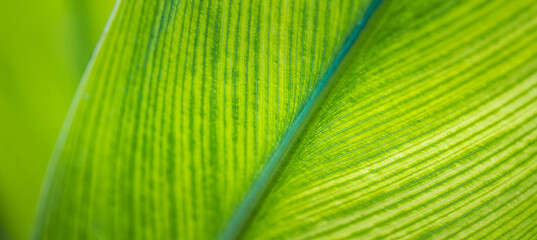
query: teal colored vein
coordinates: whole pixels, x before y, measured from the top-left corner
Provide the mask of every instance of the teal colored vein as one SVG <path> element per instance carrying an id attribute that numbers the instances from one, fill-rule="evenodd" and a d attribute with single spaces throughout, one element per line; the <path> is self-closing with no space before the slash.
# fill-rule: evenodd
<path id="1" fill-rule="evenodd" d="M 255 211 L 270 188 L 270 185 L 284 166 L 290 151 L 297 141 L 308 123 L 312 115 L 319 106 L 333 84 L 330 80 L 345 57 L 362 32 L 370 18 L 383 0 L 373 0 L 358 24 L 353 29 L 349 36 L 343 44 L 341 49 L 322 78 L 319 83 L 296 116 L 279 143 L 271 155 L 259 176 L 253 183 L 250 189 L 242 202 L 238 207 L 235 213 L 222 233 L 219 239 L 237 239 L 241 237 Z"/>

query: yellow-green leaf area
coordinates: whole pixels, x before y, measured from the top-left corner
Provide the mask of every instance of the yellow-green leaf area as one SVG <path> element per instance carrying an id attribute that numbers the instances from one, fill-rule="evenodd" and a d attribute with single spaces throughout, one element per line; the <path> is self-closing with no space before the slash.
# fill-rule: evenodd
<path id="1" fill-rule="evenodd" d="M 333 78 L 334 84 L 289 156 L 288 164 L 275 182 L 247 231 L 244 239 L 357 239 L 531 239 L 536 235 L 537 167 L 537 62 L 536 5 L 531 1 L 387 1 L 382 5 Z"/>
<path id="2" fill-rule="evenodd" d="M 39 238 L 66 239 L 81 237 L 116 239 L 150 238 L 189 239 L 204 239 L 216 237 L 246 193 L 255 177 L 302 105 L 330 67 L 332 61 L 342 48 L 344 41 L 360 21 L 370 1 L 126 1 L 118 2 L 105 36 L 79 88 L 50 165 L 50 173 L 44 188 L 42 211 L 37 219 L 35 236 Z"/>
<path id="3" fill-rule="evenodd" d="M 34 237 L 40 239 L 377 239 L 477 239 L 481 238 L 530 239 L 536 234 L 537 158 L 537 46 L 537 6 L 532 1 L 482 0 L 460 1 L 430 0 L 338 1 L 178 1 L 126 0 L 117 2 L 112 19 L 80 85 L 56 147 L 43 190 L 41 211 L 37 218 Z"/>

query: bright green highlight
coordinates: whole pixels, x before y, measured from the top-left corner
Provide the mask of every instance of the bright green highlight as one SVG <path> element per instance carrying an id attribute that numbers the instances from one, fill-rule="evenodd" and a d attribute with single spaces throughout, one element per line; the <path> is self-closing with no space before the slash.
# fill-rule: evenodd
<path id="1" fill-rule="evenodd" d="M 531 1 L 440 1 L 385 0 L 380 6 L 319 95 L 312 95 L 354 28 L 366 19 L 364 14 L 370 5 L 370 1 L 239 1 L 230 3 L 206 1 L 119 1 L 106 37 L 82 82 L 57 145 L 43 195 L 41 210 L 36 222 L 35 237 L 41 239 L 103 238 L 108 239 L 211 239 L 221 236 L 237 236 L 247 239 L 286 239 L 411 238 L 458 239 L 499 237 L 509 239 L 527 239 L 536 234 L 537 148 L 537 48 L 534 44 L 537 37 L 537 7 Z M 269 178 L 258 180 L 264 187 L 258 202 L 244 199 L 256 178 L 273 169 L 264 164 L 274 155 L 286 134 L 296 139 L 277 160 L 278 172 Z M 308 119 L 295 117 L 312 97 L 316 97 Z M 235 210 L 246 205 L 254 206 L 245 214 Z M 298 122 L 300 128 L 290 127 L 293 121 Z M 221 235 L 226 228 L 233 234 Z"/>

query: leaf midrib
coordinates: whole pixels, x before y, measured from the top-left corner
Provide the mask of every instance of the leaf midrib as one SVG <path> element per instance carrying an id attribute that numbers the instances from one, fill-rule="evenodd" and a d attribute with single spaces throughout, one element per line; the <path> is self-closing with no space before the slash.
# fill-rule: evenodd
<path id="1" fill-rule="evenodd" d="M 278 179 L 278 175 L 285 167 L 290 153 L 293 146 L 295 146 L 314 113 L 321 106 L 329 91 L 334 84 L 333 77 L 343 60 L 357 40 L 360 35 L 374 13 L 383 0 L 372 0 L 364 14 L 344 42 L 340 50 L 321 79 L 318 84 L 305 103 L 295 116 L 289 127 L 269 157 L 267 162 L 257 178 L 253 182 L 243 200 L 236 209 L 235 213 L 231 218 L 221 235 L 219 239 L 239 239 L 245 231 L 263 200 L 274 182 Z"/>

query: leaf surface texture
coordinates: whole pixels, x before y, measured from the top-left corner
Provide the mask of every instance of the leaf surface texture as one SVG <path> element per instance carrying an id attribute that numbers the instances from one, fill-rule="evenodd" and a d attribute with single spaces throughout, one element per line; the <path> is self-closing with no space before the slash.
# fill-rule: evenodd
<path id="1" fill-rule="evenodd" d="M 36 227 L 37 238 L 134 238 L 208 239 L 230 236 L 248 239 L 375 238 L 465 238 L 494 237 L 530 239 L 535 233 L 537 177 L 536 138 L 537 90 L 536 5 L 530 1 L 406 1 L 386 0 L 370 15 L 377 1 L 119 1 L 106 37 L 81 84 L 53 158 Z"/>

